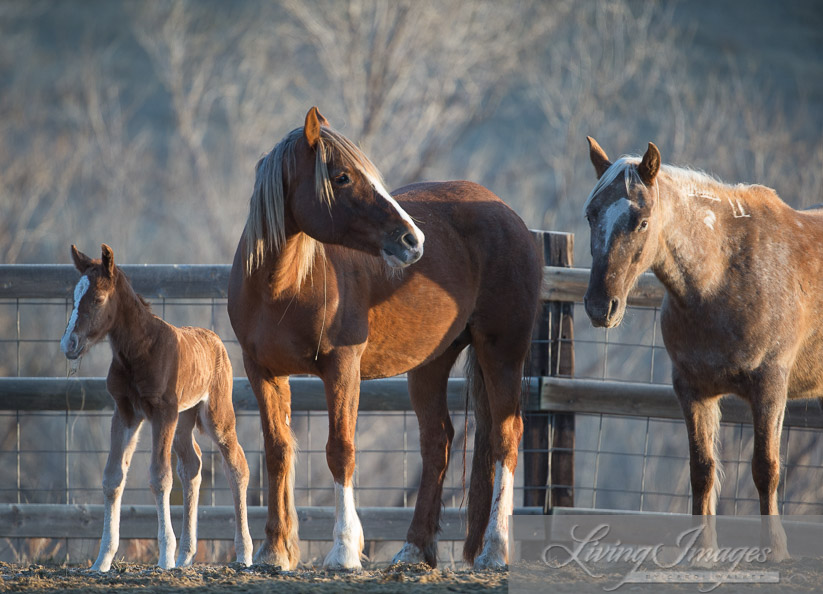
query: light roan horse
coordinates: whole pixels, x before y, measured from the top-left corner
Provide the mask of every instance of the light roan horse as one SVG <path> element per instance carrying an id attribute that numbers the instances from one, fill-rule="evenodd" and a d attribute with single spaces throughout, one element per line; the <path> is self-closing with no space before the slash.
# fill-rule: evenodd
<path id="1" fill-rule="evenodd" d="M 471 344 L 469 356 L 477 427 L 468 506 L 468 534 L 463 556 L 480 568 L 507 564 L 507 527 L 512 508 L 513 475 L 522 428 L 520 413 L 521 379 L 539 299 L 541 264 L 534 241 L 521 219 L 493 193 L 470 182 L 420 183 L 389 193 L 370 160 L 312 107 L 303 126 L 292 131 L 258 163 L 248 219 L 235 256 L 230 279 L 228 306 L 230 319 L 243 350 L 245 367 L 260 408 L 269 480 L 267 536 L 254 559 L 292 569 L 300 560 L 293 495 L 293 438 L 289 426 L 291 411 L 289 374 L 312 374 L 323 380 L 330 417 L 326 454 L 336 493 L 334 544 L 323 564 L 331 568 L 360 569 L 363 532 L 354 504 L 352 477 L 355 466 L 354 436 L 361 380 L 407 373 L 411 402 L 419 420 L 423 466 L 419 493 L 407 540 L 394 561 L 437 563 L 436 544 L 443 482 L 454 432 L 445 398 L 449 372 L 459 353 Z"/>
<path id="2" fill-rule="evenodd" d="M 673 364 L 673 384 L 687 424 L 694 515 L 715 515 L 720 483 L 716 445 L 720 419 L 720 396 L 734 393 L 749 402 L 753 416 L 754 438 L 752 472 L 764 517 L 778 515 L 777 491 L 780 472 L 780 437 L 787 398 L 820 398 L 823 394 L 823 334 L 819 331 L 823 305 L 823 212 L 797 211 L 785 204 L 772 189 L 757 185 L 726 185 L 703 173 L 661 165 L 659 149 L 650 143 L 643 158 L 621 158 L 612 164 L 595 140 L 589 138 L 591 159 L 599 180 L 586 201 L 585 212 L 591 227 L 592 270 L 584 305 L 593 325 L 610 328 L 622 322 L 628 294 L 640 274 L 650 267 L 667 290 L 660 315 L 664 342 Z M 765 519 L 775 560 L 788 555 L 780 522 Z"/>
<path id="3" fill-rule="evenodd" d="M 156 500 L 158 519 L 159 567 L 190 566 L 196 553 L 197 510 L 201 477 L 201 451 L 194 438 L 193 431 L 196 425 L 213 439 L 219 448 L 234 501 L 235 515 L 235 546 L 237 562 L 251 565 L 252 542 L 248 529 L 246 499 L 249 472 L 244 452 L 237 440 L 232 402 L 232 368 L 223 343 L 215 333 L 202 328 L 172 326 L 151 313 L 148 304 L 135 292 L 126 276 L 115 264 L 112 250 L 104 243 L 101 260 L 93 260 L 72 246 L 72 257 L 81 277 L 74 290 L 74 307 L 61 342 L 61 350 L 71 361 L 82 357 L 92 345 L 108 336 L 112 351 L 112 360 L 107 379 L 107 388 L 116 403 L 111 426 L 111 444 L 103 479 L 104 503 L 104 524 L 100 552 L 91 570 L 107 572 L 118 549 L 121 502 L 127 474 L 143 421 L 148 420 L 152 428 L 150 486 Z M 169 502 L 172 485 L 171 452 L 173 446 L 178 458 L 177 471 L 183 485 L 184 521 L 179 553 L 175 562 L 175 536 L 172 528 Z"/>

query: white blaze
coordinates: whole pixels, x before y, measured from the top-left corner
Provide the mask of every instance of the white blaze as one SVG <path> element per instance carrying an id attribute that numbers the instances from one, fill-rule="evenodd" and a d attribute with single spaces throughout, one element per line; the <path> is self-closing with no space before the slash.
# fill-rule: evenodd
<path id="1" fill-rule="evenodd" d="M 80 279 L 77 284 L 74 291 L 74 307 L 69 320 L 64 334 L 61 340 L 61 350 L 65 355 L 68 351 L 70 338 L 74 331 L 78 315 L 78 311 L 80 302 L 87 291 L 90 285 L 88 277 L 84 275 Z"/>
<path id="2" fill-rule="evenodd" d="M 625 198 L 621 198 L 610 205 L 604 214 L 603 225 L 605 231 L 604 238 L 604 248 L 608 247 L 610 239 L 618 222 L 624 215 L 629 213 L 632 202 Z"/>
<path id="3" fill-rule="evenodd" d="M 380 181 L 368 174 L 365 175 L 377 192 L 387 200 L 396 210 L 400 216 L 411 228 L 414 235 L 418 242 L 418 245 L 422 246 L 425 239 L 423 232 L 419 229 L 408 214 L 390 194 Z"/>

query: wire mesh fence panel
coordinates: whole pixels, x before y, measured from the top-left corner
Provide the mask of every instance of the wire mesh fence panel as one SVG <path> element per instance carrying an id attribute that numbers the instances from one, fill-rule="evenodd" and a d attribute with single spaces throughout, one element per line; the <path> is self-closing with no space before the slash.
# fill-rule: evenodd
<path id="1" fill-rule="evenodd" d="M 575 507 L 689 513 L 691 508 L 687 438 L 683 420 L 577 412 L 572 449 L 553 448 L 550 434 L 548 453 L 573 453 L 573 485 L 548 484 L 548 489 L 573 488 Z M 0 412 L 0 503 L 102 504 L 102 471 L 108 451 L 111 410 L 5 411 Z M 660 332 L 660 308 L 630 307 L 620 328 L 606 331 L 592 328 L 579 303 L 573 307 L 573 338 L 557 338 L 556 348 L 573 350 L 575 379 L 667 385 L 671 382 L 670 364 Z M 360 412 L 355 440 L 358 458 L 355 479 L 355 499 L 358 507 L 414 507 L 421 469 L 418 421 L 411 410 Z M 0 299 L 0 377 L 64 377 L 71 371 L 58 346 L 72 307 L 71 299 Z M 793 426 L 784 430 L 781 449 L 784 463 L 778 495 L 782 513 L 815 514 L 822 510 L 823 449 L 817 429 Z M 291 425 L 297 439 L 295 501 L 298 506 L 334 506 L 333 487 L 325 456 L 328 424 L 326 412 L 301 410 L 295 404 Z M 721 425 L 720 452 L 725 473 L 717 512 L 725 514 L 758 513 L 758 497 L 751 478 L 752 426 L 735 422 Z M 225 299 L 152 299 L 152 310 L 172 324 L 204 326 L 216 331 L 227 346 L 235 376 L 244 377 L 241 350 L 228 321 Z M 466 482 L 472 459 L 474 424 L 472 413 L 461 409 L 451 412 L 455 433 L 442 499 L 447 508 L 465 507 Z M 85 559 L 96 555 L 96 539 L 9 539 L 0 541 L 0 560 L 33 559 L 43 557 Z M 268 484 L 259 418 L 255 410 L 237 410 L 237 431 L 250 467 L 249 503 L 261 507 L 267 504 Z M 205 435 L 196 436 L 204 454 L 200 505 L 229 506 L 231 498 L 217 449 Z M 144 433 L 131 467 L 124 500 L 125 505 L 154 505 L 148 482 L 148 426 Z M 101 344 L 84 357 L 76 375 L 83 377 L 105 377 L 112 353 Z M 130 539 L 121 548 L 125 556 L 156 555 L 156 544 L 146 539 Z M 368 543 L 366 554 L 378 560 L 390 559 L 402 542 L 376 541 Z M 544 485 L 526 485 L 522 463 L 515 474 L 515 506 L 521 504 L 527 491 L 544 490 Z M 323 542 L 303 542 L 302 559 L 321 559 L 330 545 Z M 216 541 L 204 544 L 208 555 L 231 557 L 231 543 Z M 462 543 L 442 542 L 440 560 L 459 560 Z M 552 431 L 554 412 L 530 412 L 531 416 Z M 179 482 L 175 477 L 172 504 L 183 503 Z M 535 350 L 551 350 L 551 342 L 538 338 Z M 520 448 L 521 457 L 544 450 Z M 461 375 L 459 363 L 452 375 Z"/>

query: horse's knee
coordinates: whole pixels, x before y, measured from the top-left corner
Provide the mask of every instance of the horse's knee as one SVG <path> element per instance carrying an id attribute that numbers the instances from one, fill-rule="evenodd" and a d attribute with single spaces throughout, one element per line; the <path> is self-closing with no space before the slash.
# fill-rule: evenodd
<path id="1" fill-rule="evenodd" d="M 172 487 L 173 481 L 170 464 L 152 464 L 150 471 L 150 477 L 149 484 L 152 492 L 156 494 L 170 491 Z"/>
<path id="2" fill-rule="evenodd" d="M 779 459 L 766 456 L 762 457 L 755 455 L 752 461 L 752 473 L 754 482 L 757 489 L 760 494 L 769 494 L 775 492 L 778 488 L 780 467 L 779 467 Z"/>
<path id="3" fill-rule="evenodd" d="M 105 499 L 110 500 L 115 498 L 122 494 L 124 486 L 124 477 L 122 472 L 116 472 L 118 473 L 104 474 L 102 485 L 103 493 Z"/>
<path id="4" fill-rule="evenodd" d="M 355 462 L 355 450 L 354 443 L 348 440 L 343 439 L 330 436 L 326 445 L 326 457 L 329 468 L 335 480 L 341 484 L 345 484 L 347 479 L 351 476 L 354 470 Z"/>

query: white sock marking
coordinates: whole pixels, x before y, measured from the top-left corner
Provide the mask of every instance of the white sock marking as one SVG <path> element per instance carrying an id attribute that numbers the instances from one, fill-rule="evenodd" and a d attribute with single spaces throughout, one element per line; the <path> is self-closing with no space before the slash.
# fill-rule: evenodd
<path id="1" fill-rule="evenodd" d="M 324 561 L 325 566 L 353 569 L 361 567 L 360 559 L 363 543 L 363 534 L 361 524 L 356 512 L 352 486 L 344 486 L 335 482 L 334 485 L 336 502 L 335 509 L 334 545 Z"/>
<path id="2" fill-rule="evenodd" d="M 61 350 L 65 355 L 68 351 L 70 338 L 74 331 L 78 315 L 78 311 L 80 302 L 90 286 L 89 278 L 85 275 L 79 279 L 74 291 L 74 307 L 65 331 L 61 341 Z"/>
<path id="3" fill-rule="evenodd" d="M 502 567 L 508 563 L 508 531 L 509 517 L 513 511 L 513 473 L 499 461 L 495 463 L 495 477 L 489 523 L 484 536 L 484 546 L 482 552 L 475 561 L 475 565 L 481 567 Z"/>

